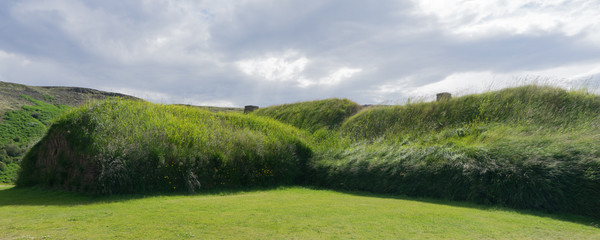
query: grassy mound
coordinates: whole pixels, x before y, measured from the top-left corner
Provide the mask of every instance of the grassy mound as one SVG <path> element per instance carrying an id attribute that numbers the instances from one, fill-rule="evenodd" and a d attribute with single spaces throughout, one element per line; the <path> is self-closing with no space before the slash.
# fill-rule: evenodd
<path id="1" fill-rule="evenodd" d="M 600 96 L 578 92 L 570 92 L 562 89 L 542 86 L 530 85 L 481 94 L 470 95 L 445 101 L 420 103 L 396 106 L 372 108 L 355 115 L 343 124 L 343 131 L 356 139 L 371 139 L 387 135 L 393 138 L 399 135 L 419 135 L 451 129 L 466 128 L 482 124 L 512 124 L 524 126 L 550 127 L 557 130 L 568 128 L 586 128 L 592 126 L 600 120 L 597 116 L 600 111 Z"/>
<path id="2" fill-rule="evenodd" d="M 330 130 L 338 127 L 349 117 L 353 115 L 361 108 L 358 104 L 346 99 L 327 99 L 324 100 L 287 104 L 258 109 L 253 114 L 261 116 L 267 116 L 292 125 L 298 128 L 313 132 L 322 129 Z"/>
<path id="3" fill-rule="evenodd" d="M 600 217 L 600 146 L 600 97 L 582 92 L 570 92 L 556 88 L 536 86 L 527 86 L 499 91 L 462 97 L 446 101 L 367 109 L 355 115 L 343 124 L 340 134 L 353 140 L 338 149 L 319 152 L 311 165 L 315 184 L 328 187 L 391 193 L 498 204 L 519 208 L 573 212 Z"/>
<path id="4" fill-rule="evenodd" d="M 55 188 L 98 193 L 121 193 L 167 191 L 193 191 L 221 186 L 242 186 L 296 183 L 301 180 L 306 162 L 312 153 L 296 129 L 275 121 L 254 116 L 230 113 L 214 113 L 190 107 L 158 105 L 140 101 L 109 100 L 91 104 L 69 112 L 56 121 L 45 136 L 22 160 L 17 186 L 43 185 Z"/>

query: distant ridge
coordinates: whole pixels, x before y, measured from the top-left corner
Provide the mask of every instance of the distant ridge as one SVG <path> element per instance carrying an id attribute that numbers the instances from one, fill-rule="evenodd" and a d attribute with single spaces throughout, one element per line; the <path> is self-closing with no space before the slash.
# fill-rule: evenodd
<path id="1" fill-rule="evenodd" d="M 139 99 L 135 97 L 119 93 L 102 91 L 88 88 L 76 87 L 54 86 L 31 86 L 20 84 L 0 81 L 0 117 L 6 110 L 19 110 L 21 106 L 30 104 L 30 102 L 20 96 L 25 95 L 29 96 L 34 99 L 54 104 L 58 104 L 70 106 L 78 106 L 92 99 L 103 99 L 107 97 L 120 97 L 130 99 Z"/>

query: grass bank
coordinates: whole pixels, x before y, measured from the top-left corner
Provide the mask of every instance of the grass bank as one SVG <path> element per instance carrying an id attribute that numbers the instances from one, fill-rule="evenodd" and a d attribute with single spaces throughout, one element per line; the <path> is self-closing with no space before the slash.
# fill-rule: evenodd
<path id="1" fill-rule="evenodd" d="M 236 113 L 216 113 L 191 107 L 154 104 L 147 102 L 112 99 L 106 101 L 93 103 L 69 112 L 56 120 L 44 138 L 23 158 L 17 186 L 39 185 L 54 188 L 105 194 L 117 193 L 186 191 L 191 192 L 219 187 L 232 187 L 283 184 L 296 184 L 302 181 L 305 166 L 312 153 L 299 130 L 271 119 Z"/>
<path id="2" fill-rule="evenodd" d="M 269 117 L 285 123 L 290 124 L 296 127 L 310 132 L 314 132 L 320 130 L 332 130 L 337 128 L 348 118 L 358 112 L 361 108 L 361 106 L 347 99 L 324 99 L 326 100 L 321 100 L 288 104 L 267 107 L 256 110 L 251 114 Z"/>
<path id="3" fill-rule="evenodd" d="M 440 201 L 418 200 L 360 193 L 344 193 L 294 187 L 269 190 L 213 193 L 189 196 L 120 196 L 92 198 L 76 194 L 28 188 L 24 189 L 6 188 L 0 191 L 0 239 L 29 239 L 33 238 L 60 239 L 146 239 L 151 238 L 174 239 L 261 239 L 265 238 L 318 239 L 346 238 L 361 239 L 560 239 L 600 239 L 600 230 L 591 219 L 573 216 L 547 214 L 536 212 L 520 212 L 471 204 Z"/>
<path id="4" fill-rule="evenodd" d="M 456 200 L 462 200 L 520 208 L 579 213 L 600 218 L 600 169 L 600 100 L 600 96 L 581 92 L 541 86 L 525 86 L 487 93 L 465 96 L 445 101 L 370 108 L 360 112 L 344 122 L 338 133 L 341 144 L 330 144 L 331 148 L 318 151 L 311 164 L 313 184 L 339 189 L 369 191 Z"/>

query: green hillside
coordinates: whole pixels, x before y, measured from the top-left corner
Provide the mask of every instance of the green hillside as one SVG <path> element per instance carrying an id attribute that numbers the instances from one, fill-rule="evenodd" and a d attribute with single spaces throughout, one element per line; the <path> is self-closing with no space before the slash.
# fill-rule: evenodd
<path id="1" fill-rule="evenodd" d="M 19 168 L 18 163 L 25 152 L 43 136 L 53 119 L 68 109 L 82 104 L 91 100 L 96 100 L 103 99 L 107 97 L 116 97 L 133 98 L 121 94 L 105 92 L 91 89 L 70 87 L 35 87 L 18 84 L 4 82 L 0 82 L 0 183 L 9 183 L 16 180 L 16 174 Z"/>
<path id="2" fill-rule="evenodd" d="M 389 138 L 394 138 L 400 135 L 420 135 L 434 133 L 444 133 L 448 136 L 447 130 L 463 129 L 467 132 L 480 126 L 495 125 L 515 125 L 536 128 L 544 128 L 552 132 L 564 132 L 564 130 L 571 130 L 587 128 L 598 128 L 597 124 L 600 120 L 597 116 L 600 111 L 600 96 L 581 92 L 571 92 L 557 88 L 531 85 L 481 94 L 475 94 L 443 101 L 418 103 L 399 106 L 392 106 L 372 108 L 361 112 L 345 122 L 342 131 L 354 139 L 372 139 L 385 136 Z"/>
<path id="3" fill-rule="evenodd" d="M 349 117 L 355 114 L 361 108 L 358 104 L 346 99 L 325 99 L 327 100 L 322 100 L 281 105 L 261 108 L 252 113 L 259 116 L 265 116 L 273 118 L 282 122 L 290 124 L 300 129 L 303 129 L 312 132 L 322 129 L 331 130 L 338 127 Z"/>

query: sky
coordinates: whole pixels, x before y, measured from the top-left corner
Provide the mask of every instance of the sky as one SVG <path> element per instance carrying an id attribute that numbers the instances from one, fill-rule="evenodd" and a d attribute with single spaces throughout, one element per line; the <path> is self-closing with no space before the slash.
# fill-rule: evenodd
<path id="1" fill-rule="evenodd" d="M 382 0 L 375 1 L 319 0 L 240 0 L 230 1 L 176 0 L 52 0 L 1 0 L 0 5 L 0 81 L 39 86 L 76 86 L 123 93 L 143 98 L 152 102 L 235 107 L 250 105 L 266 106 L 329 98 L 347 98 L 361 104 L 384 104 L 401 103 L 409 99 L 431 99 L 438 91 L 460 95 L 489 91 L 511 86 L 534 83 L 549 84 L 569 89 L 597 89 L 600 82 L 600 0 Z"/>

